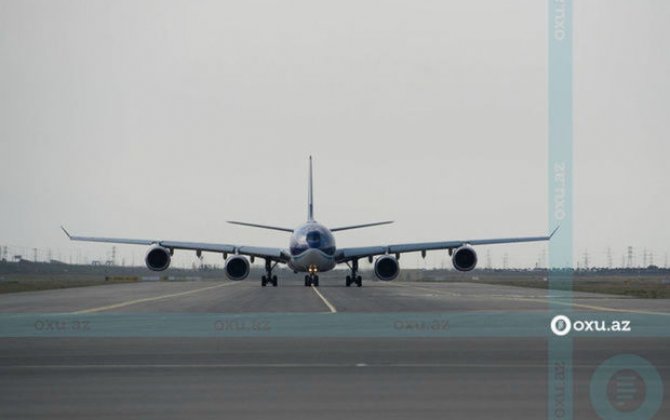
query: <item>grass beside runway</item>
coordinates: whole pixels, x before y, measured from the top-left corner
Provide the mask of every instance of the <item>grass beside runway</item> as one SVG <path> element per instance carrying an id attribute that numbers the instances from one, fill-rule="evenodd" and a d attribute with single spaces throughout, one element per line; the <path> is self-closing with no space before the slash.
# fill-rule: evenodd
<path id="1" fill-rule="evenodd" d="M 13 276 L 9 279 L 0 280 L 0 293 L 10 293 L 36 291 L 77 287 L 95 286 L 136 282 L 140 278 L 136 276 L 107 276 L 85 275 L 45 275 Z"/>
<path id="2" fill-rule="evenodd" d="M 37 291 L 78 287 L 97 286 L 145 281 L 177 281 L 200 280 L 221 280 L 225 278 L 224 270 L 209 267 L 199 270 L 172 268 L 159 273 L 153 272 L 144 267 L 138 267 L 78 265 L 65 264 L 60 262 L 44 263 L 21 260 L 17 262 L 0 261 L 0 294 L 7 293 Z M 257 270 L 252 270 L 250 277 L 256 277 Z"/>

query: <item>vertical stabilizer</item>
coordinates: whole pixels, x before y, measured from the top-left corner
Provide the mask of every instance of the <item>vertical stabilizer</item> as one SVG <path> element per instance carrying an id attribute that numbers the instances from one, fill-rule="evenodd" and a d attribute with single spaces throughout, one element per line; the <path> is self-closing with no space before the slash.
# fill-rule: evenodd
<path id="1" fill-rule="evenodd" d="M 309 161 L 309 169 L 308 192 L 308 221 L 313 221 L 313 186 L 312 163 L 312 157 L 310 154 Z"/>

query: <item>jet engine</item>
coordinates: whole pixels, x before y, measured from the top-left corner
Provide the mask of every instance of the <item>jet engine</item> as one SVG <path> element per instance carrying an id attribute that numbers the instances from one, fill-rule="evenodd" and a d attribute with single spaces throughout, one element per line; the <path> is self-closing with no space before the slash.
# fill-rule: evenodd
<path id="1" fill-rule="evenodd" d="M 477 263 L 477 255 L 474 249 L 467 245 L 465 245 L 460 247 L 453 252 L 452 261 L 454 268 L 460 271 L 470 271 L 474 269 Z"/>
<path id="2" fill-rule="evenodd" d="M 374 266 L 374 271 L 376 276 L 381 280 L 386 281 L 390 281 L 394 279 L 398 276 L 399 272 L 399 264 L 396 258 L 392 256 L 386 255 L 380 257 L 376 259 Z"/>
<path id="3" fill-rule="evenodd" d="M 231 280 L 242 280 L 246 278 L 249 274 L 250 270 L 250 265 L 249 261 L 245 257 L 237 255 L 233 255 L 226 259 L 225 268 L 227 277 Z"/>
<path id="4" fill-rule="evenodd" d="M 146 265 L 150 270 L 155 271 L 162 271 L 166 270 L 169 266 L 171 262 L 171 255 L 170 250 L 160 246 L 155 246 L 149 249 L 145 257 L 145 261 Z"/>

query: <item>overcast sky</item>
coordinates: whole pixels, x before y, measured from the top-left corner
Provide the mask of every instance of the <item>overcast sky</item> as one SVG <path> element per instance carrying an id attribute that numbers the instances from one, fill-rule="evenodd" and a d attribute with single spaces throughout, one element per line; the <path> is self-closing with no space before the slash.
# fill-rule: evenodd
<path id="1" fill-rule="evenodd" d="M 547 146 L 547 1 L 432 1 L 290 1 L 54 1 L 0 0 L 0 246 L 48 249 L 64 260 L 77 253 L 100 258 L 112 247 L 68 242 L 58 227 L 63 224 L 77 234 L 287 246 L 288 234 L 229 225 L 225 220 L 239 220 L 293 227 L 305 220 L 307 157 L 314 155 L 316 220 L 330 226 L 393 219 L 396 225 L 337 233 L 338 246 L 542 234 L 548 233 Z M 651 250 L 660 265 L 670 248 L 670 198 L 668 190 L 670 83 L 670 3 L 662 0 L 575 0 L 574 27 L 574 253 L 578 261 L 587 248 L 595 265 L 604 265 L 609 246 L 618 265 L 627 245 Z M 543 244 L 481 247 L 479 263 L 485 266 L 487 248 L 496 267 L 507 252 L 510 266 L 533 266 L 544 248 Z M 145 249 L 119 245 L 118 257 L 140 264 Z M 432 252 L 427 264 L 441 266 L 445 252 Z M 414 267 L 419 259 L 411 254 L 400 263 Z M 195 255 L 183 252 L 177 261 L 190 264 Z M 207 262 L 220 262 L 220 256 L 208 256 Z"/>

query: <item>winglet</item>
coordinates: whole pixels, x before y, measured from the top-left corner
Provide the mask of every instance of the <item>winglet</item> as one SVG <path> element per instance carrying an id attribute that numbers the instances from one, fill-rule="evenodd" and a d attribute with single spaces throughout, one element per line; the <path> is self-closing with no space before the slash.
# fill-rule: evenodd
<path id="1" fill-rule="evenodd" d="M 69 239 L 71 239 L 71 236 L 67 230 L 61 225 L 61 228 L 65 234 L 66 234 Z"/>
<path id="2" fill-rule="evenodd" d="M 551 233 L 549 236 L 549 239 L 551 239 L 558 230 L 559 230 L 560 226 L 559 224 Z"/>

